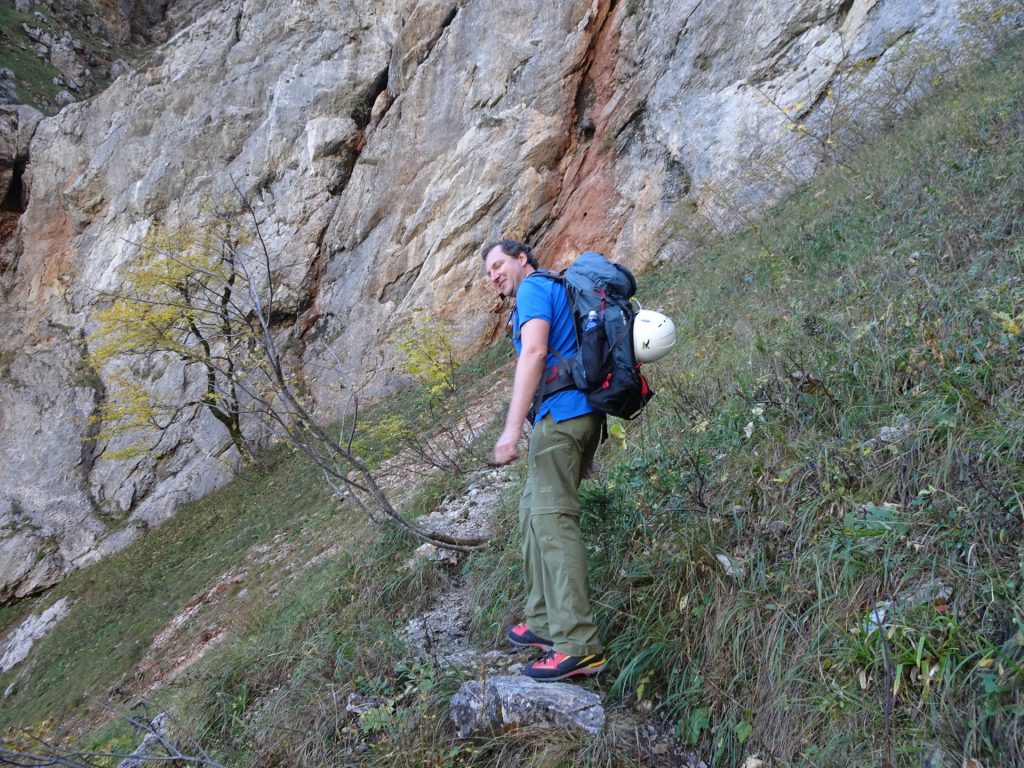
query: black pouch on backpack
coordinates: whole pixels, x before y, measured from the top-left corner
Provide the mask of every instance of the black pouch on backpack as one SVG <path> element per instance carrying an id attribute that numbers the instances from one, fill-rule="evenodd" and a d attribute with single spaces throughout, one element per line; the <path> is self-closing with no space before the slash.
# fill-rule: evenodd
<path id="1" fill-rule="evenodd" d="M 603 324 L 599 323 L 582 331 L 580 341 L 580 348 L 576 358 L 573 362 L 573 376 L 579 389 L 588 392 L 602 385 L 612 369 L 611 353 L 608 342 L 606 330 Z"/>
<path id="2" fill-rule="evenodd" d="M 640 371 L 621 368 L 614 368 L 606 377 L 605 382 L 588 394 L 588 401 L 592 407 L 599 411 L 624 419 L 632 419 L 654 395 Z"/>

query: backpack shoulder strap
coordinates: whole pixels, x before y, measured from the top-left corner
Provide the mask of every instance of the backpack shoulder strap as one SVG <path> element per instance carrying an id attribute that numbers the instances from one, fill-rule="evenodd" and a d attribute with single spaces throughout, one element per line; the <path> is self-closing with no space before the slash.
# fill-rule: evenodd
<path id="1" fill-rule="evenodd" d="M 548 352 L 558 357 L 558 362 L 545 368 L 533 399 L 528 417 L 532 424 L 541 402 L 546 398 L 558 392 L 575 387 L 571 373 L 571 361 L 549 346 Z M 576 323 L 569 288 L 569 283 L 566 279 L 563 271 L 559 272 L 543 269 L 537 269 L 525 278 L 528 279 L 536 276 L 547 278 L 559 284 L 564 288 L 569 299 L 569 310 L 573 315 L 573 327 L 576 332 Z"/>
<path id="2" fill-rule="evenodd" d="M 544 277 L 562 285 L 568 291 L 568 283 L 564 275 L 564 270 L 561 272 L 556 272 L 544 269 L 536 269 L 524 278 L 527 280 L 535 276 Z M 512 319 L 516 314 L 518 305 L 514 305 L 510 313 L 508 324 L 511 328 Z M 570 300 L 570 310 L 572 309 Z"/>
<path id="3" fill-rule="evenodd" d="M 563 272 L 556 272 L 545 269 L 537 269 L 525 278 L 528 279 L 535 276 L 544 277 L 563 284 L 567 283 Z"/>

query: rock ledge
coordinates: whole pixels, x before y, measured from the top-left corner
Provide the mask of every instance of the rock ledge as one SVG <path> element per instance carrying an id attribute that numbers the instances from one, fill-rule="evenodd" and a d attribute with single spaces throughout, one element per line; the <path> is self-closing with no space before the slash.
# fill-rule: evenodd
<path id="1" fill-rule="evenodd" d="M 539 683 L 522 676 L 500 676 L 465 682 L 452 698 L 450 704 L 450 716 L 461 737 L 529 726 L 548 728 L 566 728 L 592 734 L 600 733 L 605 724 L 605 712 L 599 695 L 575 685 L 566 683 Z"/>

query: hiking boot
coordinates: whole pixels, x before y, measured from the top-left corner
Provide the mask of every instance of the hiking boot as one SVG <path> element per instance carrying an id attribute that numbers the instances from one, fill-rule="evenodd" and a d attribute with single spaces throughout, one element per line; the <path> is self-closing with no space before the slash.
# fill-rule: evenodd
<path id="1" fill-rule="evenodd" d="M 598 674 L 603 668 L 606 662 L 604 655 L 600 653 L 580 656 L 571 656 L 556 652 L 552 650 L 541 659 L 525 666 L 524 674 L 538 681 L 555 681 L 578 675 L 589 677 Z"/>
<path id="2" fill-rule="evenodd" d="M 521 623 L 509 628 L 507 632 L 507 639 L 514 645 L 518 647 L 537 647 L 549 651 L 553 648 L 553 641 L 541 637 L 532 632 L 526 623 Z"/>

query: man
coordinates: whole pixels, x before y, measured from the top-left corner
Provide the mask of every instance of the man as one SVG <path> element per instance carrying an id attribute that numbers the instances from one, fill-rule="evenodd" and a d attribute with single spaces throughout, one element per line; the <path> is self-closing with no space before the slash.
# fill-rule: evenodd
<path id="1" fill-rule="evenodd" d="M 526 593 L 525 622 L 508 629 L 508 640 L 520 647 L 536 646 L 549 652 L 525 667 L 524 674 L 543 682 L 597 674 L 605 663 L 589 597 L 586 556 L 579 529 L 579 485 L 594 456 L 599 440 L 603 417 L 590 407 L 584 392 L 568 388 L 540 399 L 536 406 L 528 454 L 528 475 L 519 510 Z M 518 357 L 505 427 L 494 448 L 495 462 L 505 465 L 517 459 L 522 427 L 531 410 L 546 367 L 574 356 L 577 346 L 572 310 L 564 286 L 538 272 L 538 263 L 529 246 L 516 240 L 504 240 L 484 247 L 483 256 L 488 278 L 501 295 L 514 298 L 513 339 Z"/>

